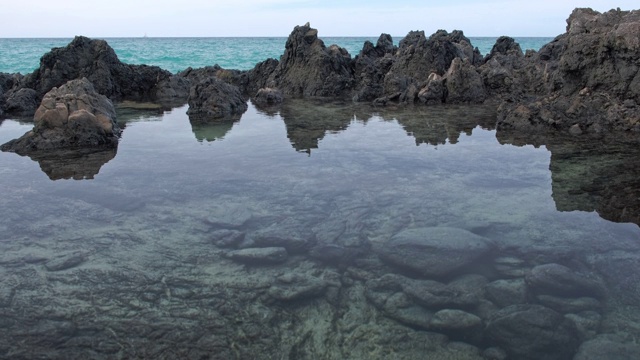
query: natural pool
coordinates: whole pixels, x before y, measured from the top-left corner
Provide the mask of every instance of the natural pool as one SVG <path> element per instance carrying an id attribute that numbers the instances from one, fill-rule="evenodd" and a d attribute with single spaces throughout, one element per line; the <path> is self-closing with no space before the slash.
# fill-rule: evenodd
<path id="1" fill-rule="evenodd" d="M 584 140 L 539 136 L 528 140 L 494 131 L 495 111 L 484 106 L 375 109 L 345 104 L 290 101 L 277 110 L 259 110 L 252 106 L 238 121 L 212 124 L 190 123 L 185 107 L 164 111 L 135 104 L 121 104 L 118 117 L 125 127 L 118 150 L 34 159 L 0 152 L 0 358 L 65 358 L 361 359 L 571 359 L 586 359 L 586 354 L 639 354 L 640 322 L 640 151 L 636 141 Z M 17 137 L 32 128 L 31 123 L 6 120 L 0 123 L 0 144 Z"/>

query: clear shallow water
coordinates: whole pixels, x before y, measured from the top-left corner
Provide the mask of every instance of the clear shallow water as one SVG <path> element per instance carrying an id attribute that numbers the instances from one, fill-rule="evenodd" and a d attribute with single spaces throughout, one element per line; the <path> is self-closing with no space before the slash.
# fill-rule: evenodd
<path id="1" fill-rule="evenodd" d="M 121 61 L 131 64 L 140 64 L 155 65 L 175 73 L 190 67 L 197 68 L 217 64 L 224 68 L 246 70 L 253 68 L 256 64 L 269 58 L 279 59 L 285 49 L 286 37 L 262 38 L 111 38 L 105 39 L 115 51 Z M 0 72 L 28 74 L 38 67 L 40 57 L 54 47 L 65 47 L 72 39 L 5 39 L 0 39 Z M 378 37 L 321 37 L 327 46 L 336 44 L 348 50 L 353 58 L 358 54 L 366 40 L 376 43 Z M 553 38 L 516 38 L 523 49 L 532 49 L 537 50 Z M 479 48 L 482 54 L 487 54 L 495 43 L 496 37 L 475 37 L 470 39 L 473 45 Z M 394 37 L 394 44 L 398 44 L 402 37 Z"/>
<path id="2" fill-rule="evenodd" d="M 371 281 L 390 274 L 406 280 L 423 278 L 380 261 L 373 249 L 405 230 L 445 226 L 466 230 L 490 239 L 494 249 L 477 264 L 455 275 L 430 278 L 448 284 L 473 276 L 471 288 L 484 288 L 488 282 L 517 281 L 538 264 L 560 263 L 604 279 L 608 299 L 592 311 L 599 320 L 593 331 L 627 343 L 640 334 L 639 296 L 640 228 L 629 221 L 633 216 L 636 146 L 569 142 L 553 138 L 536 147 L 508 137 L 495 138 L 493 110 L 481 107 L 443 107 L 379 110 L 348 105 L 290 102 L 277 112 L 264 112 L 251 107 L 237 123 L 190 124 L 185 107 L 162 113 L 119 108 L 119 119 L 126 124 L 117 153 L 97 154 L 89 161 L 70 158 L 51 166 L 51 158 L 40 163 L 14 154 L 0 153 L 0 234 L 0 356 L 15 358 L 117 357 L 304 358 L 388 358 L 396 353 L 411 359 L 432 356 L 479 359 L 478 352 L 497 343 L 475 339 L 463 330 L 444 331 L 455 343 L 406 321 L 399 309 L 375 306 Z M 259 239 L 266 231 L 271 237 L 322 244 L 312 252 L 291 253 L 286 262 L 275 265 L 246 265 L 226 258 L 228 236 L 240 233 L 247 239 Z M 0 144 L 30 130 L 32 124 L 6 120 L 0 124 Z M 482 302 L 464 310 L 480 316 L 485 325 L 500 306 Z M 336 250 L 332 245 L 355 250 L 354 256 L 336 263 L 316 252 Z M 621 224 L 604 220 L 612 214 L 628 213 Z M 621 194 L 632 200 L 624 210 L 614 198 Z M 609 183 L 628 190 L 607 195 Z M 91 180 L 49 179 L 88 176 Z"/>

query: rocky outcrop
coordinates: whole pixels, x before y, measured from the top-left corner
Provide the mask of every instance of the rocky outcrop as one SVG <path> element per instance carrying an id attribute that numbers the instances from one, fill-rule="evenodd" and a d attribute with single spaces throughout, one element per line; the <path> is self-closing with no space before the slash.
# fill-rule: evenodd
<path id="1" fill-rule="evenodd" d="M 372 101 L 384 95 L 384 78 L 394 62 L 394 55 L 398 48 L 393 45 L 392 37 L 387 34 L 381 34 L 375 46 L 371 42 L 367 41 L 364 43 L 363 48 L 355 58 L 354 63 L 354 73 L 356 84 L 356 88 L 352 99 L 357 102 Z"/>
<path id="2" fill-rule="evenodd" d="M 469 40 L 464 35 L 462 31 L 454 31 L 450 33 L 444 30 L 439 30 L 427 39 L 423 31 L 412 31 L 405 38 L 401 40 L 392 65 L 384 78 L 384 89 L 385 97 L 376 103 L 383 103 L 388 100 L 396 99 L 401 102 L 412 103 L 416 101 L 420 90 L 426 86 L 426 82 L 432 73 L 442 76 L 450 69 L 453 60 L 457 58 L 468 61 L 471 65 L 478 65 L 482 59 L 478 50 L 473 48 Z"/>
<path id="3" fill-rule="evenodd" d="M 611 130 L 640 131 L 640 69 L 637 64 L 640 57 L 640 44 L 637 35 L 640 30 L 640 11 L 628 11 L 612 10 L 602 14 L 590 9 L 575 9 L 567 21 L 567 31 L 530 58 L 525 72 L 531 75 L 538 74 L 537 89 L 528 89 L 528 97 L 502 104 L 499 110 L 498 129 L 536 132 L 547 130 L 569 132 L 574 135 L 585 133 L 599 133 Z"/>
<path id="4" fill-rule="evenodd" d="M 5 92 L 6 103 L 3 107 L 5 112 L 15 114 L 32 114 L 40 100 L 49 91 L 55 87 L 59 87 L 71 80 L 86 78 L 93 84 L 97 92 L 114 100 L 125 99 L 143 101 L 176 101 L 181 98 L 184 103 L 188 94 L 188 84 L 175 77 L 169 72 L 156 66 L 138 65 L 125 64 L 120 61 L 112 48 L 103 40 L 90 39 L 82 36 L 77 36 L 66 47 L 56 48 L 47 53 L 41 58 L 39 68 L 32 73 L 27 75 Z"/>
<path id="5" fill-rule="evenodd" d="M 190 92 L 188 100 L 189 108 L 187 113 L 191 119 L 197 119 L 205 121 L 209 119 L 234 118 L 239 118 L 248 108 L 247 103 L 239 89 L 235 86 L 231 85 L 216 77 L 211 77 L 192 86 Z"/>
<path id="6" fill-rule="evenodd" d="M 11 151 L 23 155 L 38 152 L 62 149 L 89 148 L 115 148 L 118 142 L 119 128 L 115 120 L 115 110 L 111 102 L 103 95 L 98 94 L 91 83 L 84 77 L 80 80 L 73 80 L 58 88 L 54 88 L 45 95 L 34 117 L 35 127 L 24 135 L 1 146 L 2 151 Z"/>
<path id="7" fill-rule="evenodd" d="M 284 53 L 273 73 L 271 73 L 267 81 L 267 86 L 278 88 L 285 94 L 297 97 L 337 97 L 348 94 L 353 86 L 353 73 L 351 65 L 351 56 L 346 50 L 335 45 L 326 47 L 323 41 L 318 38 L 318 31 L 307 24 L 303 26 L 296 26 L 287 40 Z"/>

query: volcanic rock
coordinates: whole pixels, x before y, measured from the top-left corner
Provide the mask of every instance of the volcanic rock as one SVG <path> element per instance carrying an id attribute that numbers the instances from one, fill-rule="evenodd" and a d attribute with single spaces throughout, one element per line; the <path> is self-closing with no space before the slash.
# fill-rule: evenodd
<path id="1" fill-rule="evenodd" d="M 89 148 L 115 148 L 118 142 L 119 128 L 115 120 L 115 110 L 111 102 L 103 95 L 98 94 L 91 83 L 85 78 L 80 80 L 73 80 L 58 88 L 53 89 L 45 95 L 34 117 L 35 125 L 33 129 L 18 139 L 13 140 L 1 146 L 2 151 L 11 151 L 23 155 L 38 151 L 46 151 L 60 149 Z"/>

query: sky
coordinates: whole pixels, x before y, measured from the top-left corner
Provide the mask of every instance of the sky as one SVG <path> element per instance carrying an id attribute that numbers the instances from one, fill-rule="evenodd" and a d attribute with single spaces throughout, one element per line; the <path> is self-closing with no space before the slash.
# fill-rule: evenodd
<path id="1" fill-rule="evenodd" d="M 567 18 L 575 7 L 589 7 L 601 12 L 619 7 L 623 10 L 640 9 L 638 0 L 603 1 L 595 0 L 572 1 L 558 0 L 486 0 L 482 1 L 460 0 L 421 1 L 361 0 L 350 1 L 328 0 L 321 1 L 301 0 L 244 0 L 240 1 L 198 0 L 165 1 L 161 0 L 68 0 L 62 1 L 40 0 L 3 0 L 0 10 L 0 38 L 13 37 L 59 37 L 68 38 L 78 35 L 103 38 L 114 37 L 188 37 L 259 36 L 288 36 L 294 27 L 308 22 L 319 31 L 319 36 L 377 36 L 384 33 L 402 37 L 412 30 L 424 30 L 427 36 L 438 30 L 463 30 L 466 36 L 556 36 L 565 32 Z"/>

